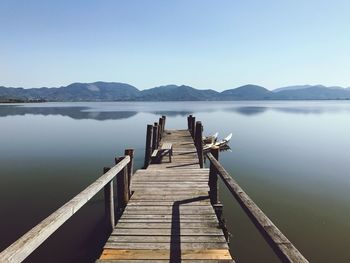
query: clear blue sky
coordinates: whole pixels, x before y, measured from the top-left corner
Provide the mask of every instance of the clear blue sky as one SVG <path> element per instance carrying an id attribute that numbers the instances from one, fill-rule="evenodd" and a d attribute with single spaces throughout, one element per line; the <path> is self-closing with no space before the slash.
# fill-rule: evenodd
<path id="1" fill-rule="evenodd" d="M 202 0 L 177 0 L 173 1 L 159 0 L 92 1 L 88 0 L 0 0 L 0 85 L 32 87 L 67 85 L 72 82 L 90 82 L 99 80 L 125 82 L 142 89 L 165 84 L 186 84 L 200 89 L 208 88 L 222 90 L 249 83 L 262 85 L 270 89 L 295 84 L 317 84 L 350 86 L 350 1 L 335 0 L 331 1 L 315 0 L 230 0 L 224 1 Z"/>

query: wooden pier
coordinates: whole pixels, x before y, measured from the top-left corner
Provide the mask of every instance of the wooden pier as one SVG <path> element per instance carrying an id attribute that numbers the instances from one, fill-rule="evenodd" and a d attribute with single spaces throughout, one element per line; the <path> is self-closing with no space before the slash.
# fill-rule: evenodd
<path id="1" fill-rule="evenodd" d="M 190 115 L 187 120 L 188 129 L 178 130 L 165 130 L 165 115 L 154 125 L 147 125 L 144 169 L 133 172 L 133 157 L 134 153 L 132 149 L 125 150 L 124 156 L 116 158 L 116 165 L 111 168 L 104 168 L 104 174 L 95 182 L 23 236 L 0 254 L 0 262 L 21 262 L 99 191 L 104 187 L 106 217 L 111 233 L 97 262 L 117 262 L 121 263 L 144 262 L 234 262 L 228 246 L 228 236 L 222 216 L 223 208 L 218 197 L 217 180 L 221 179 L 277 255 L 284 262 L 308 262 L 294 246 L 256 205 L 231 177 L 218 161 L 219 149 L 214 147 L 206 155 L 210 164 L 210 168 L 204 168 L 202 134 L 203 128 L 201 122 L 196 122 L 194 117 Z M 114 194 L 116 189 L 116 199 Z"/>

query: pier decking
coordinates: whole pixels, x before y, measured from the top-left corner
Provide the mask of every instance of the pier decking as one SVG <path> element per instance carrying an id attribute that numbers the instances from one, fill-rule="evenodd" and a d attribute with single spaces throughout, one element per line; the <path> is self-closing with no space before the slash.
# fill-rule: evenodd
<path id="1" fill-rule="evenodd" d="M 118 221 L 110 237 L 104 247 L 103 252 L 98 262 L 109 262 L 109 260 L 142 260 L 142 262 L 154 262 L 154 260 L 165 260 L 161 262 L 181 262 L 181 260 L 189 260 L 193 262 L 205 260 L 217 260 L 214 262 L 233 262 L 229 250 L 227 242 L 210 201 L 208 191 L 209 169 L 200 168 L 196 150 L 193 139 L 188 130 L 166 130 L 160 144 L 173 143 L 173 154 L 171 164 L 167 157 L 159 164 L 151 164 L 144 170 L 138 170 L 133 176 L 131 182 L 131 189 L 133 193 L 121 217 Z"/>

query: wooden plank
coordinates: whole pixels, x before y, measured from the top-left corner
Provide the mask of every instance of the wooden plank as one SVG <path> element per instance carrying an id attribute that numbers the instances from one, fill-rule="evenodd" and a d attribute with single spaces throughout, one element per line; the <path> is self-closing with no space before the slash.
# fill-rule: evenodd
<path id="1" fill-rule="evenodd" d="M 167 214 L 156 214 L 150 215 L 140 214 L 142 215 L 134 214 L 128 214 L 124 213 L 121 218 L 122 219 L 147 219 L 162 219 L 175 220 L 173 215 L 171 214 L 165 215 Z M 180 214 L 179 219 L 182 220 L 191 219 L 195 220 L 196 219 L 203 219 L 212 220 L 212 219 L 216 220 L 216 215 L 214 214 L 201 215 L 197 214 L 189 215 L 184 214 Z"/>
<path id="2" fill-rule="evenodd" d="M 169 250 L 163 250 L 161 249 L 153 250 L 129 249 L 131 250 L 115 249 L 104 249 L 100 258 L 103 259 L 147 259 L 151 260 L 164 259 L 171 259 Z M 228 250 L 226 249 L 201 249 L 197 250 L 181 250 L 181 259 L 232 259 Z"/>
<path id="3" fill-rule="evenodd" d="M 159 235 L 165 236 L 174 235 L 179 236 L 178 234 L 174 234 L 171 229 L 161 229 L 157 228 L 151 229 L 133 229 L 115 228 L 112 233 L 112 235 L 129 235 L 127 236 L 133 235 L 137 236 L 142 235 L 148 235 L 152 236 L 156 234 Z M 223 236 L 223 233 L 221 229 L 217 228 L 202 228 L 200 229 L 181 229 L 180 236 L 187 235 L 197 236 L 210 235 L 219 236 Z"/>
<path id="4" fill-rule="evenodd" d="M 137 243 L 133 242 L 127 243 L 112 242 L 108 241 L 107 242 L 104 247 L 104 249 L 108 249 L 106 248 L 113 249 L 169 249 L 167 250 L 174 249 L 188 250 L 197 249 L 228 249 L 228 246 L 226 242 L 220 242 L 222 243 L 217 242 L 203 243 L 184 243 L 183 244 L 181 240 L 177 241 L 164 243 Z"/>
<path id="5" fill-rule="evenodd" d="M 157 157 L 158 154 L 158 150 L 156 149 L 155 151 L 154 149 L 151 155 L 151 158 L 153 158 Z"/>
<path id="6" fill-rule="evenodd" d="M 108 241 L 112 242 L 139 243 L 137 242 L 146 243 L 169 243 L 172 239 L 171 235 L 165 236 L 160 236 L 156 235 L 150 236 L 134 236 L 136 235 L 128 236 L 123 236 L 113 235 L 109 237 Z M 209 235 L 211 236 L 180 236 L 179 239 L 180 239 L 182 243 L 224 243 L 227 241 L 226 240 L 223 235 L 219 236 L 215 236 Z"/>
<path id="7" fill-rule="evenodd" d="M 170 206 L 174 205 L 174 201 L 170 201 L 148 200 L 136 200 L 138 201 L 131 200 L 130 202 L 129 200 L 128 206 L 156 206 L 154 205 L 161 206 Z M 210 202 L 208 201 L 198 201 L 196 202 L 188 203 L 181 205 L 184 206 L 206 206 L 210 205 Z"/>
<path id="8" fill-rule="evenodd" d="M 171 209 L 165 209 L 159 210 L 161 209 L 156 210 L 152 209 L 134 209 L 130 209 L 124 212 L 127 215 L 143 215 L 141 214 L 148 215 L 173 215 L 174 213 L 175 212 Z M 216 213 L 212 210 L 210 210 L 208 209 L 203 211 L 202 209 L 192 209 L 188 210 L 184 209 L 179 209 L 181 210 L 177 213 L 180 215 L 196 215 L 194 214 L 203 215 L 213 215 Z M 186 207 L 181 207 L 184 208 Z"/>
<path id="9" fill-rule="evenodd" d="M 144 263 L 144 262 L 148 263 L 152 262 L 153 263 L 169 263 L 169 260 L 126 260 L 122 260 L 110 259 L 112 260 L 106 259 L 99 259 L 95 262 L 98 263 Z M 192 260 L 183 260 L 177 261 L 175 262 L 182 263 L 225 263 L 234 263 L 234 261 L 232 260 L 198 260 L 198 259 L 194 261 Z"/>
<path id="10" fill-rule="evenodd" d="M 137 229 L 150 229 L 148 228 L 157 229 L 171 229 L 176 222 L 154 223 L 149 223 L 141 222 L 143 223 L 123 222 L 118 222 L 118 223 L 115 228 L 116 229 L 120 228 Z M 177 226 L 181 228 L 181 229 L 192 228 L 217 228 L 219 227 L 217 223 L 215 222 L 202 222 L 190 223 L 188 222 L 184 223 L 180 221 Z"/>
<path id="11" fill-rule="evenodd" d="M 117 221 L 120 222 L 130 222 L 141 223 L 145 222 L 152 223 L 169 223 L 180 222 L 184 223 L 187 222 L 191 223 L 191 222 L 195 223 L 200 222 L 207 222 L 218 223 L 218 221 L 213 217 L 202 217 L 194 218 L 190 217 L 186 218 L 181 217 L 179 218 L 142 218 L 124 217 L 126 218 L 121 218 Z"/>

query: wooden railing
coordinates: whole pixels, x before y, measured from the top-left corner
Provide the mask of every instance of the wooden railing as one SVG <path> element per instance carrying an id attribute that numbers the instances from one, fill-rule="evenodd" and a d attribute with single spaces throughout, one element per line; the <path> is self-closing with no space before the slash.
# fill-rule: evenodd
<path id="1" fill-rule="evenodd" d="M 130 183 L 133 166 L 133 150 L 128 148 L 125 152 L 125 156 L 116 158 L 116 165 L 111 168 L 104 168 L 104 174 L 88 187 L 30 230 L 6 249 L 0 253 L 0 263 L 15 262 L 21 262 L 31 254 L 36 249 L 61 226 L 69 219 L 83 206 L 101 190 L 104 188 L 105 200 L 105 211 L 109 226 L 112 230 L 115 224 L 115 220 L 116 214 L 121 213 L 129 199 L 130 195 Z M 118 212 L 115 213 L 113 184 L 113 178 L 116 178 L 117 190 L 118 197 L 117 200 L 118 203 L 117 208 Z"/>
<path id="2" fill-rule="evenodd" d="M 158 123 L 156 122 L 152 125 L 147 125 L 145 151 L 144 164 L 143 168 L 146 169 L 150 163 L 151 159 L 152 151 L 153 151 L 158 148 L 163 135 L 165 130 L 166 116 L 163 116 L 160 118 Z"/>
<path id="3" fill-rule="evenodd" d="M 209 187 L 210 187 L 210 199 L 213 204 L 218 203 L 218 174 L 230 192 L 238 202 L 248 216 L 271 247 L 282 262 L 291 262 L 306 263 L 308 261 L 287 238 L 273 223 L 264 213 L 244 191 L 218 161 L 218 156 L 219 150 L 217 147 L 213 147 L 210 152 L 206 154 L 207 157 L 210 162 Z"/>
<path id="4" fill-rule="evenodd" d="M 219 162 L 218 160 L 220 149 L 214 146 L 210 149 L 210 152 L 203 153 L 203 136 L 202 135 L 203 127 L 200 121 L 196 121 L 196 119 L 193 115 L 189 115 L 187 118 L 188 129 L 194 140 L 197 150 L 199 160 L 199 164 L 202 169 L 203 165 L 203 154 L 204 154 L 210 162 L 209 185 L 210 190 L 209 195 L 212 204 L 226 235 L 226 227 L 222 218 L 222 213 L 223 207 L 219 200 L 218 191 L 218 177 L 219 175 L 223 182 L 251 220 L 282 262 L 291 262 L 306 263 L 308 261 L 287 238 L 273 223 L 243 190 L 238 184 Z"/>
<path id="5" fill-rule="evenodd" d="M 203 146 L 203 127 L 201 121 L 195 121 L 195 117 L 191 115 L 190 114 L 187 118 L 188 124 L 188 131 L 189 129 L 191 135 L 194 140 L 197 151 L 199 162 L 200 168 L 203 168 L 204 166 Z"/>

